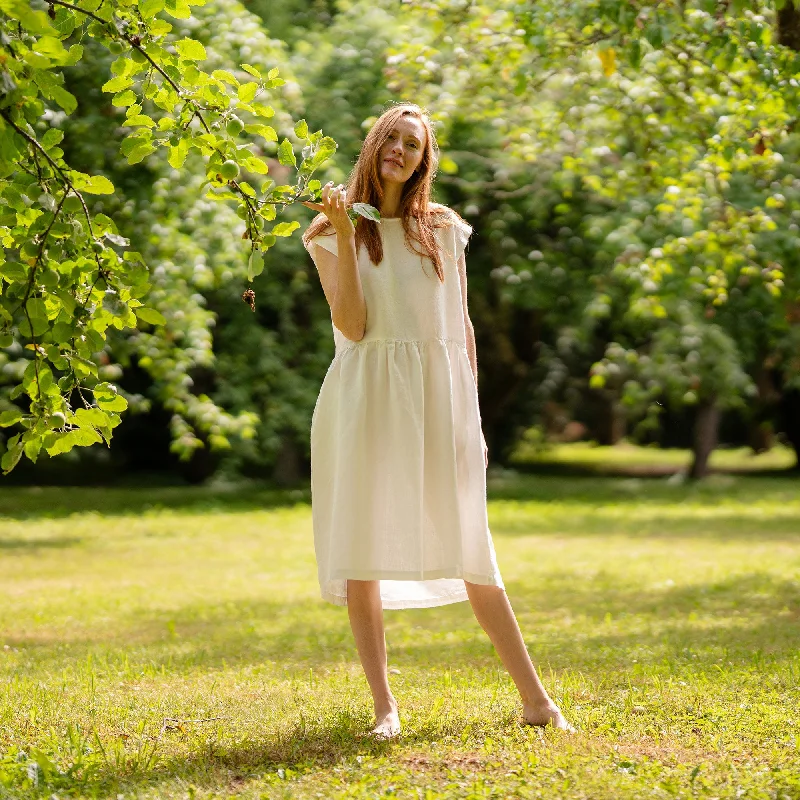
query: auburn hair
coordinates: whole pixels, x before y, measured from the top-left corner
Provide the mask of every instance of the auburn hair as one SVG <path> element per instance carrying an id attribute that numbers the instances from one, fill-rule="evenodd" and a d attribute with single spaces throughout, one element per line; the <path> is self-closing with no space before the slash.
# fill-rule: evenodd
<path id="1" fill-rule="evenodd" d="M 430 203 L 431 190 L 439 162 L 439 150 L 428 113 L 415 103 L 398 103 L 379 116 L 365 138 L 355 165 L 346 184 L 347 207 L 357 203 L 367 203 L 379 209 L 384 195 L 380 177 L 380 151 L 401 117 L 412 116 L 420 120 L 427 133 L 420 165 L 403 186 L 399 210 L 406 241 L 412 251 L 421 256 L 430 258 L 440 282 L 444 282 L 444 273 L 441 261 L 441 253 L 436 241 L 435 230 L 453 224 L 461 218 L 455 211 Z M 355 226 L 356 249 L 365 246 L 373 265 L 378 265 L 383 260 L 383 246 L 377 222 L 358 216 Z M 306 246 L 317 235 L 324 234 L 332 226 L 323 212 L 313 219 L 301 238 Z M 415 228 L 411 226 L 412 219 L 417 223 Z"/>

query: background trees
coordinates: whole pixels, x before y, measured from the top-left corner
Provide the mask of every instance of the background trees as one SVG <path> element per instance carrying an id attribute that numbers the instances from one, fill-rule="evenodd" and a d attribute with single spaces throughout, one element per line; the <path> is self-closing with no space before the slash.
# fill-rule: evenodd
<path id="1" fill-rule="evenodd" d="M 105 435 L 126 402 L 131 410 L 110 454 L 122 465 L 160 466 L 173 453 L 188 459 L 187 475 L 201 478 L 218 469 L 293 480 L 308 473 L 307 431 L 320 380 L 332 353 L 329 315 L 312 266 L 296 239 L 275 236 L 305 224 L 311 212 L 286 203 L 313 188 L 310 175 L 334 149 L 330 138 L 310 139 L 299 118 L 333 136 L 340 148 L 326 167 L 326 179 L 345 178 L 367 125 L 391 99 L 412 98 L 431 107 L 443 149 L 437 199 L 455 206 L 477 229 L 469 250 L 470 306 L 479 341 L 482 413 L 492 457 L 504 461 L 524 429 L 538 420 L 555 427 L 576 418 L 600 441 L 613 442 L 626 434 L 647 442 L 681 443 L 689 422 L 698 477 L 719 434 L 763 448 L 779 432 L 800 448 L 796 409 L 800 396 L 800 281 L 795 248 L 799 210 L 797 163 L 797 14 L 793 5 L 591 2 L 579 4 L 439 1 L 410 4 L 296 0 L 279 8 L 221 0 L 196 9 L 153 3 L 111 5 L 113 23 L 89 21 L 79 54 L 62 26 L 87 15 L 56 2 L 54 20 L 35 8 L 7 78 L 34 82 L 31 69 L 64 76 L 18 109 L 7 92 L 3 113 L 25 117 L 26 132 L 84 175 L 107 175 L 117 192 L 90 196 L 86 208 L 97 230 L 90 237 L 84 212 L 64 218 L 72 231 L 42 250 L 47 269 L 26 263 L 20 245 L 33 240 L 32 259 L 53 212 L 23 192 L 34 185 L 46 204 L 68 197 L 55 169 L 44 164 L 44 188 L 36 173 L 4 178 L 7 262 L 2 267 L 7 349 L 2 351 L 3 422 L 16 424 L 24 411 L 19 384 L 35 407 L 20 439 L 10 438 L 6 466 L 33 440 L 52 452 Z M 65 292 L 93 310 L 69 329 L 94 331 L 85 344 L 51 341 Z M 177 69 L 184 112 L 159 108 L 175 91 L 129 39 L 154 42 L 149 55 L 171 76 Z M 73 390 L 71 382 L 99 388 L 92 419 L 58 405 Z M 18 308 L 33 271 L 43 317 L 29 328 Z M 34 151 L 3 117 L 6 165 Z M 251 265 L 257 300 L 255 315 L 240 303 L 248 268 L 248 241 L 257 243 Z M 229 159 L 255 198 L 216 176 Z M 33 390 L 37 354 L 54 379 L 53 389 Z M 68 116 L 57 109 L 62 90 L 81 100 Z M 305 167 L 291 164 L 290 141 L 305 145 Z M 108 286 L 98 277 L 95 255 L 108 260 Z M 57 284 L 38 284 L 53 263 Z M 142 257 L 123 255 L 125 238 Z M 187 116 L 191 101 L 208 107 Z M 21 7 L 8 3 L 7 23 Z"/>
<path id="2" fill-rule="evenodd" d="M 515 316 L 527 330 L 506 338 L 525 363 L 538 359 L 540 369 L 516 370 L 532 377 L 542 398 L 556 398 L 581 416 L 604 404 L 608 440 L 620 435 L 625 417 L 653 431 L 659 410 L 694 410 L 694 476 L 703 475 L 723 409 L 739 408 L 750 426 L 778 425 L 775 398 L 797 386 L 800 343 L 796 317 L 798 292 L 796 134 L 797 54 L 775 41 L 788 38 L 769 7 L 757 13 L 741 3 L 642 4 L 592 3 L 566 9 L 553 4 L 426 4 L 415 8 L 414 38 L 397 49 L 393 78 L 400 91 L 422 94 L 458 136 L 462 130 L 491 129 L 495 140 L 482 152 L 487 168 L 484 181 L 450 179 L 461 191 L 474 193 L 475 210 L 488 200 L 501 215 L 488 222 L 495 264 L 489 274 L 502 284 L 497 304 L 539 312 Z M 523 379 L 516 392 L 531 398 L 535 387 Z M 468 157 L 454 157 L 458 171 L 471 169 Z M 510 399 L 498 403 L 504 417 Z M 587 388 L 597 395 L 587 404 Z"/>

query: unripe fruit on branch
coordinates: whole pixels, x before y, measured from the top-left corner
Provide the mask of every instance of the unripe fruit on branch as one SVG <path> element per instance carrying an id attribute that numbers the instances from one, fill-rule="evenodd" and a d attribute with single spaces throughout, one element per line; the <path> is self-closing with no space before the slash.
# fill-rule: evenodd
<path id="1" fill-rule="evenodd" d="M 75 195 L 69 195 L 64 201 L 62 208 L 65 213 L 78 213 L 82 211 L 82 205 L 80 199 Z"/>
<path id="2" fill-rule="evenodd" d="M 235 161 L 228 159 L 221 164 L 220 173 L 225 180 L 228 181 L 234 180 L 239 177 L 240 173 L 239 165 Z"/>
<path id="3" fill-rule="evenodd" d="M 244 127 L 243 123 L 238 117 L 234 115 L 228 121 L 226 125 L 226 131 L 230 136 L 235 138 L 243 131 Z"/>

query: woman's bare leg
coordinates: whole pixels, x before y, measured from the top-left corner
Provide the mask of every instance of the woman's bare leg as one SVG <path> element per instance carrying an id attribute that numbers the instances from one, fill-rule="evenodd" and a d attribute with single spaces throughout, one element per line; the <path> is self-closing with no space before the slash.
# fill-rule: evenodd
<path id="1" fill-rule="evenodd" d="M 396 736 L 400 731 L 400 725 L 397 704 L 388 683 L 388 667 L 379 581 L 375 580 L 367 581 L 347 580 L 347 603 L 350 622 L 362 666 L 374 700 L 376 723 L 372 733 L 382 737 Z"/>
<path id="2" fill-rule="evenodd" d="M 515 683 L 523 702 L 523 716 L 526 722 L 535 725 L 552 725 L 557 728 L 571 729 L 557 705 L 552 701 L 542 684 L 529 656 L 517 621 L 505 591 L 497 586 L 475 584 L 464 581 L 472 608 L 479 623 L 488 635 L 500 658 Z"/>

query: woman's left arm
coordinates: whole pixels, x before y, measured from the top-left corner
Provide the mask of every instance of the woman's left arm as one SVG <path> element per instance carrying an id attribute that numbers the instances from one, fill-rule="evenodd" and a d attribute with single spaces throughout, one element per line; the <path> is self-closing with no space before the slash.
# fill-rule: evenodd
<path id="1" fill-rule="evenodd" d="M 478 381 L 477 356 L 474 329 L 468 312 L 467 293 L 467 281 L 465 256 L 462 252 L 458 262 L 458 270 L 460 279 L 462 302 L 466 336 L 466 344 L 467 352 L 477 391 Z M 481 435 L 484 452 L 485 463 L 488 468 L 488 449 L 482 429 Z"/>
<path id="2" fill-rule="evenodd" d="M 477 389 L 478 381 L 477 357 L 474 332 L 474 328 L 470 319 L 468 310 L 467 293 L 467 283 L 465 255 L 462 253 L 458 262 L 458 268 L 460 280 L 463 311 L 466 334 L 466 341 L 467 351 L 475 382 Z"/>

